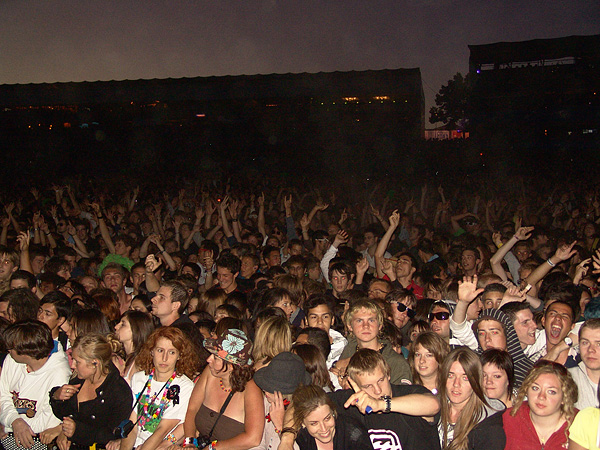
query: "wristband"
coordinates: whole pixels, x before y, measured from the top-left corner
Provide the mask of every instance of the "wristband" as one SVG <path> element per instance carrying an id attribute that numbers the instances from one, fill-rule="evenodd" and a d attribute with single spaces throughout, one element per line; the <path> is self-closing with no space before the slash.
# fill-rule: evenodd
<path id="1" fill-rule="evenodd" d="M 551 267 L 555 267 L 557 265 L 553 263 L 550 258 L 547 261 L 547 262 Z"/>
<path id="2" fill-rule="evenodd" d="M 232 219 L 232 222 L 238 222 L 238 219 Z"/>
<path id="3" fill-rule="evenodd" d="M 197 445 L 197 439 L 195 438 L 190 437 L 186 437 L 183 442 L 181 447 L 192 446 L 196 447 Z"/>
<path id="4" fill-rule="evenodd" d="M 219 441 L 215 440 L 211 442 L 208 447 L 209 450 L 216 450 L 217 446 L 217 442 Z"/>
<path id="5" fill-rule="evenodd" d="M 281 431 L 280 435 L 282 435 L 286 433 L 290 433 L 294 434 L 295 438 L 297 436 L 297 432 L 294 428 L 290 427 L 284 427 Z"/>
<path id="6" fill-rule="evenodd" d="M 51 234 L 51 233 L 52 232 L 47 232 L 49 233 L 43 233 L 48 236 Z"/>
<path id="7" fill-rule="evenodd" d="M 99 220 L 103 219 L 103 216 L 102 215 L 98 215 L 97 217 Z"/>
<path id="8" fill-rule="evenodd" d="M 385 395 L 380 398 L 385 401 L 386 406 L 383 412 L 386 413 L 392 412 L 391 411 L 391 396 L 387 395 Z"/>

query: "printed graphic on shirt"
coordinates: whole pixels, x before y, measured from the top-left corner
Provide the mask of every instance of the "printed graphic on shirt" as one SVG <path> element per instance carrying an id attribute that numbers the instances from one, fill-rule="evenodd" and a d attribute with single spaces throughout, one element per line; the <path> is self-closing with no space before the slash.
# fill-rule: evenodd
<path id="1" fill-rule="evenodd" d="M 16 409 L 19 414 L 25 414 L 29 418 L 33 418 L 37 412 L 36 407 L 37 401 L 23 398 L 19 398 L 19 392 L 11 391 L 13 403 Z"/>
<path id="2" fill-rule="evenodd" d="M 369 429 L 369 434 L 374 450 L 402 450 L 402 448 L 399 437 L 394 431 L 386 429 Z"/>

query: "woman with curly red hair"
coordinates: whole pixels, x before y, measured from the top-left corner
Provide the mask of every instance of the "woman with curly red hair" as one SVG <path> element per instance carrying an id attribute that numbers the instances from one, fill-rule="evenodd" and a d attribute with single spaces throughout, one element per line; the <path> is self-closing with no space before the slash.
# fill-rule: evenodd
<path id="1" fill-rule="evenodd" d="M 183 423 L 194 384 L 191 380 L 195 375 L 199 362 L 194 346 L 180 329 L 172 327 L 161 327 L 152 333 L 136 358 L 136 365 L 142 370 L 132 375 L 131 388 L 136 397 L 134 406 L 130 419 L 134 426 L 129 435 L 119 441 L 113 441 L 107 446 L 107 450 L 129 450 L 133 448 L 147 449 L 155 449 L 165 440 L 173 442 L 183 436 Z"/>

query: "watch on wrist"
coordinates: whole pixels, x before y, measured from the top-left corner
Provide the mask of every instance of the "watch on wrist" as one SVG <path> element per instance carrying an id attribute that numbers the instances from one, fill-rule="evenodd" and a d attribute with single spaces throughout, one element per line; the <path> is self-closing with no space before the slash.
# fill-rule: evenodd
<path id="1" fill-rule="evenodd" d="M 386 413 L 392 412 L 391 411 L 391 396 L 387 395 L 385 395 L 380 398 L 385 401 L 385 408 L 383 412 Z"/>

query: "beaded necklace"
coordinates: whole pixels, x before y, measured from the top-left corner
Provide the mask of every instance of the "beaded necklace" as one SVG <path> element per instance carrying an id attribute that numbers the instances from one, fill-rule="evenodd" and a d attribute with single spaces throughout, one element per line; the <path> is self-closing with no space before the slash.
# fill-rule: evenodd
<path id="1" fill-rule="evenodd" d="M 170 386 L 176 375 L 175 370 L 169 379 L 157 393 L 153 397 L 150 401 L 151 385 L 154 374 L 154 368 L 150 374 L 149 378 L 146 385 L 146 392 L 143 399 L 140 400 L 140 404 L 138 407 L 138 412 L 139 418 L 138 420 L 140 427 L 146 429 L 149 422 L 155 421 L 148 427 L 155 428 L 158 424 L 155 420 L 161 416 L 169 401 L 167 395 Z M 162 391 L 162 396 L 159 405 L 149 412 L 150 407 L 153 406 L 155 401 Z M 152 432 L 155 430 L 147 430 Z"/>

